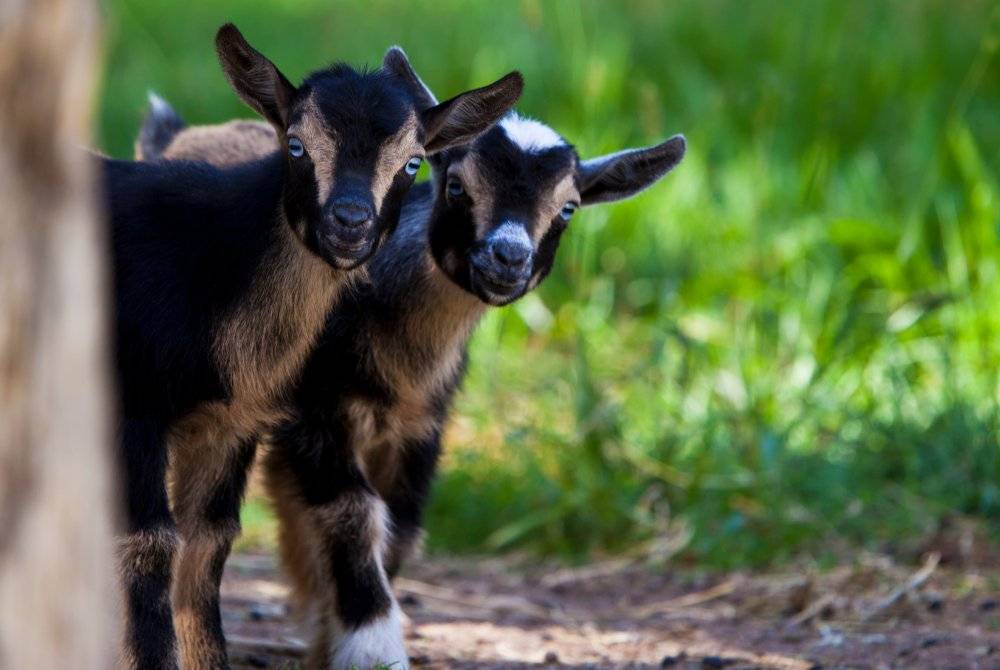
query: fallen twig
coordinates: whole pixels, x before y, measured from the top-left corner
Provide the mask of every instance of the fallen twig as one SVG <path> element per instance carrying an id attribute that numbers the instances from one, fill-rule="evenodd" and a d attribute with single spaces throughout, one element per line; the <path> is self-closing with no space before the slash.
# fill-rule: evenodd
<path id="1" fill-rule="evenodd" d="M 939 553 L 933 552 L 928 555 L 923 566 L 902 584 L 897 587 L 889 594 L 861 616 L 861 621 L 866 622 L 878 614 L 896 604 L 901 598 L 918 590 L 929 579 L 936 569 L 941 558 Z"/>
<path id="2" fill-rule="evenodd" d="M 723 597 L 732 593 L 744 583 L 744 577 L 736 576 L 707 589 L 668 600 L 654 603 L 631 610 L 635 616 L 644 617 L 663 612 L 692 607 Z"/>

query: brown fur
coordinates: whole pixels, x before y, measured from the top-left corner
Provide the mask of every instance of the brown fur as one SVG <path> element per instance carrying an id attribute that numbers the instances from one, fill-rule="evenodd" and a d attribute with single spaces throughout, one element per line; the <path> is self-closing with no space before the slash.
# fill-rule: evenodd
<path id="1" fill-rule="evenodd" d="M 218 608 L 218 592 L 222 566 L 240 529 L 238 519 L 210 521 L 204 517 L 207 504 L 224 479 L 233 477 L 233 470 L 240 461 L 235 449 L 247 448 L 242 445 L 227 448 L 223 445 L 196 445 L 188 442 L 178 446 L 182 450 L 173 455 L 171 478 L 172 508 L 182 537 L 184 541 L 175 564 L 172 596 L 174 624 L 182 656 L 183 668 L 210 667 L 224 667 L 226 660 L 225 649 L 219 647 L 217 638 L 210 633 Z"/>
<path id="2" fill-rule="evenodd" d="M 312 254 L 289 233 L 275 250 L 272 261 L 263 265 L 249 296 L 225 319 L 216 336 L 215 353 L 221 369 L 226 371 L 231 401 L 225 404 L 215 403 L 195 413 L 174 431 L 174 435 L 186 433 L 189 428 L 208 436 L 220 429 L 240 441 L 266 427 L 280 415 L 279 397 L 303 365 L 325 323 L 325 318 L 345 280 L 343 273 L 336 271 Z"/>
<path id="3" fill-rule="evenodd" d="M 295 493 L 296 487 L 293 475 L 274 466 L 270 461 L 265 469 L 265 484 L 280 522 L 279 547 L 281 562 L 291 582 L 293 601 L 298 614 L 309 628 L 311 645 L 306 667 L 318 670 L 327 666 L 330 642 L 328 609 L 322 602 L 317 600 L 317 594 L 331 592 L 333 588 L 332 581 L 323 569 L 323 551 L 306 505 Z"/>
<path id="4" fill-rule="evenodd" d="M 230 531 L 218 529 L 183 535 L 185 539 L 174 574 L 174 588 L 172 597 L 174 625 L 181 653 L 182 668 L 211 667 L 224 667 L 226 660 L 225 648 L 220 649 L 216 639 L 211 633 L 210 621 L 218 610 L 218 585 L 215 574 L 220 564 L 229 553 L 233 539 L 238 533 L 238 527 Z"/>
<path id="5" fill-rule="evenodd" d="M 188 127 L 178 133 L 164 152 L 162 158 L 168 160 L 188 160 L 205 161 L 220 167 L 226 167 L 265 157 L 279 149 L 277 136 L 272 126 L 264 122 L 248 120 L 237 120 L 218 125 Z M 137 147 L 137 160 L 144 160 Z"/>

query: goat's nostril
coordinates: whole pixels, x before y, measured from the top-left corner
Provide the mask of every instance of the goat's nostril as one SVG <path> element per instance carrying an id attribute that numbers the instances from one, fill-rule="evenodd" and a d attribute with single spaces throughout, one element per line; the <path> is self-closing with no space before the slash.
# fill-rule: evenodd
<path id="1" fill-rule="evenodd" d="M 370 221 L 373 217 L 371 210 L 367 207 L 360 205 L 351 203 L 349 204 L 340 204 L 334 206 L 334 216 L 339 223 L 347 227 L 358 227 Z"/>
<path id="2" fill-rule="evenodd" d="M 492 246 L 492 252 L 496 260 L 504 265 L 514 269 L 519 269 L 525 264 L 530 255 L 530 250 L 522 245 L 500 243 Z"/>

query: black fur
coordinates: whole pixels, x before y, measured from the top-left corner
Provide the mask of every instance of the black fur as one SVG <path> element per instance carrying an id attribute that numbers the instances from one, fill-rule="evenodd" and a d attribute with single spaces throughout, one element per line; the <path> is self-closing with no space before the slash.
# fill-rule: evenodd
<path id="1" fill-rule="evenodd" d="M 232 310 L 249 289 L 256 272 L 268 261 L 268 254 L 286 224 L 279 217 L 286 164 L 284 158 L 276 154 L 270 158 L 222 171 L 203 163 L 170 162 L 156 164 L 103 160 L 108 212 L 112 221 L 116 341 L 116 359 L 122 405 L 126 417 L 143 417 L 163 430 L 201 403 L 227 398 L 227 387 L 212 357 L 213 337 L 222 316 Z"/>

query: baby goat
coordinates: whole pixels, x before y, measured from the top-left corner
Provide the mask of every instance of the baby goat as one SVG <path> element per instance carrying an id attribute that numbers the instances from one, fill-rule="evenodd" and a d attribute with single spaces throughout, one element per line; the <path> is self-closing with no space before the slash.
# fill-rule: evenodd
<path id="1" fill-rule="evenodd" d="M 405 662 L 399 611 L 388 582 L 420 538 L 422 513 L 439 454 L 442 428 L 465 368 L 467 342 L 487 306 L 508 304 L 536 286 L 550 271 L 560 239 L 577 207 L 627 198 L 658 180 L 680 162 L 686 141 L 678 135 L 653 148 L 625 151 L 581 162 L 572 146 L 546 125 L 511 114 L 470 146 L 448 150 L 431 159 L 434 183 L 417 185 L 404 203 L 400 229 L 368 267 L 371 283 L 357 285 L 331 316 L 295 390 L 293 416 L 274 433 L 265 461 L 267 480 L 282 523 L 281 550 L 299 598 L 316 619 L 310 667 L 366 668 L 378 663 Z M 197 156 L 212 134 L 234 133 L 234 128 L 220 126 L 178 136 L 165 152 Z M 245 160 L 272 147 L 273 140 L 244 134 L 241 158 Z"/>
<path id="2" fill-rule="evenodd" d="M 195 162 L 133 163 L 103 159 L 106 193 L 113 234 L 118 381 L 123 417 L 120 446 L 125 485 L 127 530 L 120 546 L 127 616 L 123 663 L 130 668 L 177 668 L 175 628 L 184 669 L 227 667 L 218 603 L 218 585 L 231 541 L 238 532 L 238 507 L 258 433 L 282 418 L 283 394 L 304 363 L 350 270 L 369 259 L 397 225 L 401 204 L 423 157 L 476 138 L 515 103 L 523 84 L 516 72 L 492 85 L 434 105 L 400 49 L 390 50 L 380 70 L 366 74 L 340 64 L 314 73 L 296 88 L 230 24 L 219 30 L 215 44 L 226 76 L 238 95 L 274 127 L 277 149 L 258 160 L 225 170 Z M 176 570 L 171 603 L 171 564 Z"/>

